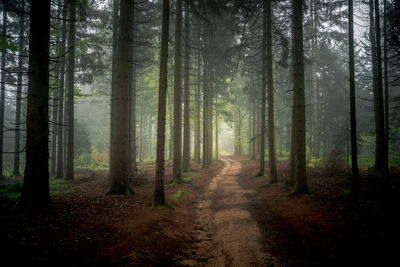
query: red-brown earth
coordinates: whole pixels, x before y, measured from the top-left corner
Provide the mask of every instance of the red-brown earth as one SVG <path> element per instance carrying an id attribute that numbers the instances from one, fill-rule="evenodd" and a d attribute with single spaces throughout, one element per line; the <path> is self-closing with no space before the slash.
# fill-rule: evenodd
<path id="1" fill-rule="evenodd" d="M 131 196 L 111 196 L 106 194 L 109 187 L 106 171 L 77 170 L 75 180 L 71 182 L 62 181 L 58 194 L 52 196 L 52 208 L 33 213 L 24 213 L 15 208 L 16 200 L 3 197 L 0 201 L 0 253 L 2 262 L 11 262 L 15 265 L 42 265 L 62 266 L 93 265 L 134 266 L 299 266 L 377 265 L 384 266 L 396 258 L 399 236 L 399 220 L 397 215 L 400 197 L 399 175 L 396 171 L 384 178 L 378 178 L 371 170 L 362 170 L 360 199 L 356 202 L 348 194 L 350 174 L 345 168 L 339 174 L 329 175 L 324 168 L 308 168 L 308 182 L 310 194 L 292 195 L 290 190 L 284 183 L 287 172 L 287 162 L 278 163 L 279 182 L 271 185 L 266 177 L 253 177 L 257 173 L 258 163 L 245 157 L 231 156 L 215 162 L 209 170 L 203 170 L 194 163 L 192 172 L 182 174 L 187 183 L 179 185 L 165 185 L 168 207 L 151 207 L 154 172 L 154 163 L 139 163 L 140 176 L 135 182 L 136 194 Z M 3 183 L 15 182 L 15 178 L 7 178 Z M 166 173 L 171 173 L 171 166 L 168 162 Z M 172 179 L 168 174 L 166 183 Z"/>

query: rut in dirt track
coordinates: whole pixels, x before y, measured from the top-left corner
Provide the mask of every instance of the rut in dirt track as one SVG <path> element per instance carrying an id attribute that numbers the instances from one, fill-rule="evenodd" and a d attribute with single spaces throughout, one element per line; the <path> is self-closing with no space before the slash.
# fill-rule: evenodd
<path id="1" fill-rule="evenodd" d="M 241 163 L 229 157 L 224 157 L 220 159 L 225 163 L 224 169 L 213 178 L 205 192 L 200 199 L 197 206 L 198 239 L 197 246 L 189 252 L 191 258 L 180 262 L 184 265 L 189 266 L 209 265 L 210 266 L 257 266 L 269 263 L 274 262 L 273 256 L 263 252 L 263 245 L 259 242 L 263 239 L 256 221 L 251 216 L 249 209 L 250 202 L 245 196 L 249 194 L 256 194 L 251 190 L 246 190 L 241 187 L 238 182 Z"/>

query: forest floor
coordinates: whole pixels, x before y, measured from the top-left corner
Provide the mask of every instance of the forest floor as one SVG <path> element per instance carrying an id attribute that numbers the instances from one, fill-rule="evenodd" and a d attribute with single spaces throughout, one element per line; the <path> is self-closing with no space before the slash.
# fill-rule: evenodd
<path id="1" fill-rule="evenodd" d="M 361 171 L 361 189 L 359 201 L 355 202 L 348 194 L 350 174 L 344 169 L 332 173 L 323 168 L 308 168 L 308 182 L 310 194 L 292 195 L 290 189 L 283 183 L 287 174 L 287 162 L 278 163 L 279 182 L 271 185 L 266 177 L 255 177 L 259 164 L 244 157 L 230 156 L 214 162 L 210 170 L 204 170 L 193 164 L 193 171 L 183 174 L 186 183 L 179 185 L 165 185 L 166 195 L 169 207 L 151 207 L 153 185 L 154 163 L 140 163 L 139 168 L 140 176 L 135 182 L 136 194 L 131 196 L 114 196 L 106 195 L 109 185 L 106 171 L 76 170 L 76 180 L 69 182 L 51 178 L 52 208 L 34 213 L 22 213 L 15 209 L 16 200 L 8 197 L 0 197 L 0 257 L 2 262 L 11 262 L 15 265 L 40 265 L 75 266 L 79 265 L 158 266 L 331 266 L 343 265 L 384 266 L 397 256 L 400 222 L 398 214 L 400 202 L 400 176 L 397 170 L 392 170 L 392 174 L 384 178 L 377 178 L 376 174 L 366 168 Z M 8 178 L 0 182 L 0 196 L 2 188 L 21 180 L 21 178 Z M 171 173 L 171 166 L 168 162 L 166 173 Z M 172 177 L 167 175 L 166 184 Z"/>

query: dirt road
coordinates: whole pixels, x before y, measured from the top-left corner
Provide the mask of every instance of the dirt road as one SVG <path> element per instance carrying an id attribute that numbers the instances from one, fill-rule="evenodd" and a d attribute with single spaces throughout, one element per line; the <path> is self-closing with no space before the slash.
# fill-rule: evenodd
<path id="1" fill-rule="evenodd" d="M 263 245 L 259 242 L 263 239 L 261 233 L 256 221 L 252 218 L 249 209 L 249 201 L 246 197 L 256 193 L 251 190 L 246 190 L 241 187 L 238 182 L 241 163 L 229 157 L 220 158 L 225 164 L 224 169 L 212 179 L 206 191 L 200 199 L 197 206 L 198 240 L 197 244 L 188 253 L 190 258 L 180 262 L 184 265 L 189 266 L 209 265 L 207 266 L 258 266 L 275 262 L 274 258 L 263 250 Z"/>

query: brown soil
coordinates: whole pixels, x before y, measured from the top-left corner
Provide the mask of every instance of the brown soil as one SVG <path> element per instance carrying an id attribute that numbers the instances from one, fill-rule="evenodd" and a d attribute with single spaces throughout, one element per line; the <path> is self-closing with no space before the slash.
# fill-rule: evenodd
<path id="1" fill-rule="evenodd" d="M 6 198 L 0 199 L 0 257 L 3 262 L 14 262 L 16 266 L 21 265 L 42 265 L 60 266 L 93 265 L 141 266 L 146 265 L 174 265 L 179 252 L 185 248 L 192 237 L 195 215 L 193 207 L 197 197 L 210 180 L 221 168 L 222 162 L 216 161 L 209 170 L 204 170 L 192 163 L 192 173 L 183 173 L 183 177 L 193 177 L 187 183 L 173 186 L 166 184 L 171 180 L 171 176 L 167 174 L 165 188 L 167 201 L 170 207 L 151 207 L 152 199 L 154 168 L 154 164 L 148 163 L 140 163 L 140 176 L 135 182 L 136 194 L 131 196 L 111 196 L 106 194 L 109 188 L 108 171 L 77 170 L 74 182 L 62 182 L 66 185 L 62 190 L 74 192 L 60 194 L 52 197 L 53 204 L 50 209 L 45 210 L 35 213 L 25 213 L 17 212 L 14 208 L 16 201 Z M 184 190 L 183 199 L 178 201 L 172 197 L 180 190 Z M 171 164 L 167 163 L 167 173 L 171 173 Z"/>
<path id="2" fill-rule="evenodd" d="M 52 208 L 35 213 L 21 213 L 14 210 L 15 201 L 5 198 L 0 200 L 0 255 L 3 262 L 13 262 L 17 265 L 50 265 L 65 266 L 88 265 L 143 266 L 291 266 L 386 265 L 396 254 L 397 247 L 391 244 L 400 237 L 398 227 L 400 222 L 396 215 L 400 201 L 400 181 L 398 173 L 379 179 L 370 170 L 363 170 L 361 179 L 362 183 L 360 198 L 357 203 L 344 193 L 349 189 L 349 175 L 344 169 L 340 175 L 330 176 L 322 169 L 308 169 L 308 183 L 311 194 L 296 196 L 283 184 L 287 170 L 287 163 L 278 163 L 279 182 L 271 185 L 266 177 L 253 177 L 257 172 L 258 164 L 243 157 L 230 156 L 214 162 L 210 170 L 203 170 L 194 164 L 192 173 L 185 173 L 183 177 L 191 177 L 190 181 L 182 185 L 166 186 L 166 196 L 170 207 L 150 207 L 153 185 L 154 164 L 141 162 L 140 169 L 141 176 L 135 181 L 136 196 L 106 196 L 109 185 L 106 171 L 78 170 L 75 182 L 65 182 L 65 193 L 54 196 Z M 177 200 L 172 196 L 183 189 L 183 200 Z M 167 165 L 167 173 L 171 173 L 171 166 Z"/>

